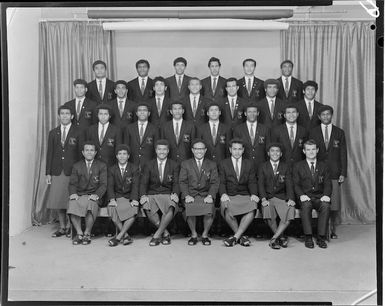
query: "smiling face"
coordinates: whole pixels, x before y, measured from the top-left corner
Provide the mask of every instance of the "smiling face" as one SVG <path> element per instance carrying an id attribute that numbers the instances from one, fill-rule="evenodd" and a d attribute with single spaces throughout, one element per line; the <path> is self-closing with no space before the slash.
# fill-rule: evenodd
<path id="1" fill-rule="evenodd" d="M 299 114 L 296 108 L 286 108 L 284 115 L 286 122 L 290 123 L 294 123 L 296 122 L 299 115 Z"/>
<path id="2" fill-rule="evenodd" d="M 305 97 L 309 100 L 313 100 L 314 99 L 316 94 L 316 90 L 315 87 L 311 86 L 307 86 L 304 90 L 303 92 Z"/>
<path id="3" fill-rule="evenodd" d="M 218 106 L 214 105 L 212 106 L 210 106 L 207 112 L 207 114 L 210 120 L 215 121 L 217 121 L 219 118 L 221 114 L 221 112 Z"/>
<path id="4" fill-rule="evenodd" d="M 203 159 L 205 154 L 207 150 L 206 147 L 203 143 L 199 142 L 197 144 L 196 142 L 192 148 L 192 152 L 195 158 L 199 160 L 201 160 Z"/>
<path id="5" fill-rule="evenodd" d="M 278 147 L 274 147 L 274 146 L 270 148 L 268 152 L 268 156 L 269 156 L 271 161 L 275 162 L 279 161 L 282 155 L 281 149 Z"/>
<path id="6" fill-rule="evenodd" d="M 172 104 L 172 106 L 170 112 L 174 119 L 179 120 L 181 119 L 184 113 L 184 110 L 182 105 L 180 104 Z"/>
<path id="7" fill-rule="evenodd" d="M 293 70 L 293 66 L 289 63 L 284 63 L 281 68 L 282 75 L 286 77 L 292 76 L 291 75 Z"/>
<path id="8" fill-rule="evenodd" d="M 191 79 L 193 80 L 190 80 L 188 87 L 190 91 L 191 94 L 195 94 L 194 95 L 199 93 L 202 87 L 200 81 L 196 79 Z"/>
<path id="9" fill-rule="evenodd" d="M 96 150 L 94 145 L 90 145 L 86 144 L 87 145 L 84 145 L 82 153 L 84 157 L 87 161 L 92 161 L 94 158 L 96 154 Z"/>
<path id="10" fill-rule="evenodd" d="M 239 88 L 239 87 L 236 82 L 235 80 L 233 81 L 227 82 L 226 85 L 226 90 L 229 96 L 232 97 L 236 96 L 237 92 Z"/>
<path id="11" fill-rule="evenodd" d="M 74 115 L 72 115 L 70 110 L 66 109 L 61 109 L 59 115 L 60 123 L 64 125 L 68 125 L 71 121 L 73 119 Z"/>
<path id="12" fill-rule="evenodd" d="M 278 92 L 278 86 L 275 84 L 267 84 L 266 89 L 266 93 L 268 97 L 272 98 L 276 96 Z"/>
<path id="13" fill-rule="evenodd" d="M 175 71 L 177 75 L 181 75 L 184 74 L 185 68 L 186 70 L 186 65 L 182 62 L 177 62 L 174 67 Z"/>
<path id="14" fill-rule="evenodd" d="M 106 67 L 102 64 L 97 64 L 96 66 L 95 64 L 94 71 L 96 78 L 105 78 L 106 76 Z"/>
<path id="15" fill-rule="evenodd" d="M 115 89 L 115 93 L 117 94 L 118 98 L 121 98 L 122 99 L 127 97 L 127 93 L 128 91 L 125 85 L 123 84 L 117 84 L 116 88 Z"/>
<path id="16" fill-rule="evenodd" d="M 328 125 L 331 123 L 332 118 L 332 114 L 330 110 L 324 110 L 326 111 L 322 111 L 322 112 L 319 116 L 319 118 L 323 124 Z"/>
<path id="17" fill-rule="evenodd" d="M 229 149 L 232 157 L 236 159 L 238 159 L 242 157 L 244 150 L 244 146 L 242 144 L 238 143 L 233 143 Z"/>
<path id="18" fill-rule="evenodd" d="M 147 107 L 143 105 L 144 106 L 139 106 L 137 109 L 136 115 L 137 115 L 139 121 L 147 121 L 148 118 L 150 113 Z"/>
<path id="19" fill-rule="evenodd" d="M 157 145 L 155 150 L 157 157 L 159 160 L 163 160 L 167 158 L 169 151 L 169 149 L 167 145 Z"/>
<path id="20" fill-rule="evenodd" d="M 105 109 L 99 109 L 98 112 L 98 119 L 101 124 L 107 124 L 105 123 L 109 122 L 110 117 L 109 110 Z"/>
<path id="21" fill-rule="evenodd" d="M 122 165 L 126 164 L 128 160 L 130 155 L 128 154 L 127 150 L 121 150 L 117 153 L 116 157 L 120 165 Z"/>
<path id="22" fill-rule="evenodd" d="M 319 149 L 317 148 L 315 144 L 310 144 L 312 145 L 306 144 L 304 144 L 304 148 L 303 151 L 306 157 L 306 159 L 310 160 L 314 160 L 316 157 Z"/>
<path id="23" fill-rule="evenodd" d="M 139 64 L 138 64 L 137 68 L 137 72 L 140 77 L 144 77 L 148 76 L 149 70 L 149 68 L 147 64 L 145 63 L 141 63 Z"/>

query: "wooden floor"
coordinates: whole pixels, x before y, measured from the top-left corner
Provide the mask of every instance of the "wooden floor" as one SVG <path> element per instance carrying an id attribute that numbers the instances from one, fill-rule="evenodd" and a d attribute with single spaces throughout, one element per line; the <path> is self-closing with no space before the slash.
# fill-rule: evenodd
<path id="1" fill-rule="evenodd" d="M 289 249 L 273 250 L 268 247 L 268 241 L 252 239 L 252 245 L 247 248 L 238 245 L 232 248 L 226 248 L 220 237 L 214 238 L 212 246 L 188 246 L 185 237 L 180 236 L 172 237 L 172 244 L 168 246 L 148 247 L 150 237 L 136 236 L 132 245 L 112 248 L 107 245 L 107 237 L 96 237 L 89 246 L 73 246 L 68 238 L 50 238 L 54 228 L 52 224 L 40 227 L 34 227 L 19 235 L 10 238 L 9 275 L 9 300 L 20 301 L 191 301 L 331 301 L 335 305 L 347 305 L 376 288 L 376 254 L 375 225 L 343 225 L 338 228 L 339 239 L 330 241 L 328 249 L 307 249 L 302 242 L 294 238 L 289 238 Z M 359 305 L 372 305 L 376 303 L 375 295 Z"/>

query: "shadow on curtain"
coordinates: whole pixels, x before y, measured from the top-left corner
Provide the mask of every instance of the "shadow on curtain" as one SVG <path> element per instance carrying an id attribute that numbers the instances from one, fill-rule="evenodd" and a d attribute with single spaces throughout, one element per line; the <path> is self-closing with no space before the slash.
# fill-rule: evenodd
<path id="1" fill-rule="evenodd" d="M 59 124 L 57 113 L 58 107 L 73 98 L 73 80 L 80 78 L 90 82 L 93 78 L 92 63 L 99 58 L 107 63 L 107 77 L 115 80 L 114 69 L 116 67 L 114 49 L 115 51 L 114 35 L 113 31 L 103 31 L 101 22 L 74 22 L 39 22 L 39 81 L 38 128 L 38 137 L 36 147 L 38 154 L 35 164 L 35 174 L 32 204 L 32 213 L 31 217 L 33 226 L 49 222 L 52 218 L 49 211 L 46 207 L 46 200 L 49 188 L 45 181 L 45 160 L 47 145 L 48 132 Z"/>
<path id="2" fill-rule="evenodd" d="M 281 59 L 291 59 L 294 63 L 294 74 L 303 81 L 314 80 L 320 85 L 317 98 L 321 103 L 331 105 L 335 110 L 333 123 L 345 130 L 348 149 L 348 177 L 342 188 L 341 218 L 343 223 L 369 223 L 374 222 L 376 217 L 375 206 L 375 31 L 370 29 L 371 22 L 330 22 L 290 23 L 289 31 L 281 31 Z"/>

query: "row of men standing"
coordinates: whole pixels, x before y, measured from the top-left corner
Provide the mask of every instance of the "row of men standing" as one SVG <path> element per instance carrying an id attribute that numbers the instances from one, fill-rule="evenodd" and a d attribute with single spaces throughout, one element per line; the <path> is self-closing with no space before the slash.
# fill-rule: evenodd
<path id="1" fill-rule="evenodd" d="M 75 80 L 74 85 L 76 98 L 66 103 L 73 110 L 74 116 L 73 122 L 80 128 L 83 139 L 92 140 L 99 144 L 98 158 L 105 160 L 109 166 L 115 162 L 114 147 L 120 143 L 127 143 L 132 150 L 131 161 L 142 164 L 154 157 L 154 144 L 160 137 L 170 140 L 170 157 L 178 162 L 191 157 L 190 141 L 196 137 L 203 138 L 208 145 L 207 157 L 217 162 L 229 156 L 228 143 L 233 136 L 243 139 L 246 145 L 245 157 L 254 161 L 256 167 L 266 159 L 266 145 L 272 141 L 278 141 L 285 146 L 284 158 L 291 163 L 303 159 L 302 147 L 310 129 L 319 125 L 321 121 L 318 112 L 321 104 L 314 100 L 318 85 L 312 80 L 304 83 L 290 76 L 294 64 L 285 60 L 281 65 L 283 76 L 277 80 L 272 78 L 264 82 L 254 76 L 247 78 L 255 71 L 255 61 L 251 59 L 244 60 L 245 77 L 240 80 L 232 78 L 226 80 L 219 76 L 220 60 L 213 58 L 209 61 L 211 76 L 201 81 L 184 75 L 187 60 L 179 58 L 174 61 L 176 75 L 166 79 L 159 77 L 152 80 L 148 78 L 149 63 L 144 60 L 138 61 L 136 65 L 139 77 L 128 83 L 124 81 L 113 82 L 105 78 L 106 64 L 100 61 L 94 63 L 93 68 L 97 79 L 87 84 L 84 80 Z M 332 160 L 337 164 L 335 178 L 346 177 L 346 149 L 344 136 L 336 126 L 326 134 L 330 141 L 337 141 L 337 149 L 342 148 L 334 153 L 335 146 L 325 147 L 324 158 Z M 324 130 L 319 129 L 317 138 L 323 140 L 325 136 Z M 108 98 L 113 98 L 105 103 L 96 109 L 97 104 Z M 277 98 L 280 91 L 287 100 Z M 187 95 L 184 88 L 182 84 L 187 84 Z M 329 157 L 328 148 L 334 152 Z M 170 98 L 176 94 L 182 98 Z M 293 103 L 304 95 L 304 99 Z M 104 78 L 98 79 L 104 72 Z M 93 102 L 87 95 L 98 102 Z M 153 87 L 149 89 L 151 82 Z"/>

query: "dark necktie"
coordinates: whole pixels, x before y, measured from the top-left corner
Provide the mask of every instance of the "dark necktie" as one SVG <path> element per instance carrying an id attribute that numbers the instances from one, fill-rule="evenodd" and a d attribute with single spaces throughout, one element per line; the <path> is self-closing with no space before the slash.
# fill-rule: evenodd
<path id="1" fill-rule="evenodd" d="M 193 112 L 194 118 L 196 116 L 197 104 L 196 100 L 196 96 L 194 96 L 193 101 Z"/>
<path id="2" fill-rule="evenodd" d="M 311 162 L 311 173 L 314 178 L 315 172 L 314 162 Z"/>
<path id="3" fill-rule="evenodd" d="M 252 145 L 254 145 L 255 138 L 254 131 L 253 127 L 254 123 L 251 123 L 250 126 L 250 136 Z"/>
<path id="4" fill-rule="evenodd" d="M 142 143 L 144 134 L 144 123 L 140 123 L 140 128 L 139 133 L 140 139 L 140 143 Z"/>
<path id="5" fill-rule="evenodd" d="M 289 84 L 288 79 L 286 76 L 285 83 L 285 89 L 286 97 L 288 97 L 289 91 Z"/>
<path id="6" fill-rule="evenodd" d="M 105 124 L 102 124 L 102 129 L 101 131 L 99 140 L 100 144 L 100 146 L 103 142 L 105 134 Z"/>
<path id="7" fill-rule="evenodd" d="M 119 107 L 120 117 L 122 117 L 123 113 L 123 100 L 119 100 Z"/>
<path id="8" fill-rule="evenodd" d="M 175 134 L 176 142 L 178 145 L 179 137 L 179 123 L 177 120 L 175 127 Z"/>
<path id="9" fill-rule="evenodd" d="M 326 125 L 325 128 L 325 144 L 326 150 L 328 149 L 329 141 L 328 129 L 328 125 Z"/>
<path id="10" fill-rule="evenodd" d="M 216 142 L 216 133 L 217 135 L 216 129 L 216 125 L 217 124 L 213 123 L 212 130 L 212 135 L 213 143 L 215 146 Z"/>
<path id="11" fill-rule="evenodd" d="M 91 162 L 88 162 L 87 160 L 87 175 L 90 176 L 91 172 Z"/>
<path id="12" fill-rule="evenodd" d="M 251 91 L 251 78 L 248 78 L 248 82 L 247 87 L 248 95 L 250 95 Z"/>
<path id="13" fill-rule="evenodd" d="M 313 111 L 312 108 L 311 102 L 308 102 L 308 111 L 310 119 L 312 118 Z"/>
<path id="14" fill-rule="evenodd" d="M 234 160 L 236 161 L 235 166 L 235 170 L 238 182 L 240 178 L 239 162 L 239 159 Z"/>
<path id="15" fill-rule="evenodd" d="M 125 168 L 122 167 L 121 170 L 121 175 L 123 179 L 124 176 Z"/>
<path id="16" fill-rule="evenodd" d="M 102 82 L 100 79 L 99 84 L 99 89 L 98 87 L 99 94 L 101 99 L 103 99 L 103 91 Z"/>
<path id="17" fill-rule="evenodd" d="M 162 164 L 163 166 L 163 162 L 162 160 L 159 164 L 159 169 L 158 167 L 160 181 L 162 184 L 163 180 L 163 169 Z"/>
<path id="18" fill-rule="evenodd" d="M 141 94 L 144 95 L 145 87 L 145 80 L 146 79 L 142 78 L 141 89 Z"/>
<path id="19" fill-rule="evenodd" d="M 77 119 L 79 119 L 81 111 L 81 100 L 78 100 L 77 103 L 76 111 L 77 117 Z"/>
<path id="20" fill-rule="evenodd" d="M 274 107 L 275 109 L 274 101 L 272 98 L 270 101 L 270 113 L 272 121 L 274 117 Z"/>
<path id="21" fill-rule="evenodd" d="M 277 175 L 277 169 L 278 165 L 279 164 L 275 163 L 273 165 L 274 168 L 273 169 L 274 175 Z"/>
<path id="22" fill-rule="evenodd" d="M 212 86 L 213 95 L 215 95 L 215 93 L 217 85 L 217 78 L 214 78 L 213 81 L 213 88 Z"/>
<path id="23" fill-rule="evenodd" d="M 234 114 L 235 102 L 235 98 L 232 98 L 231 103 L 231 117 L 234 118 Z"/>
<path id="24" fill-rule="evenodd" d="M 201 160 L 199 160 L 197 162 L 198 170 L 199 174 L 201 171 Z"/>
<path id="25" fill-rule="evenodd" d="M 64 125 L 62 134 L 61 138 L 61 142 L 63 148 L 64 147 L 66 136 L 66 125 L 65 127 Z"/>
<path id="26" fill-rule="evenodd" d="M 177 83 L 179 92 L 180 93 L 182 85 L 182 76 L 179 76 L 178 81 L 178 85 Z"/>
<path id="27" fill-rule="evenodd" d="M 295 139 L 294 134 L 294 127 L 292 126 L 290 126 L 290 140 L 291 146 L 293 149 Z"/>

